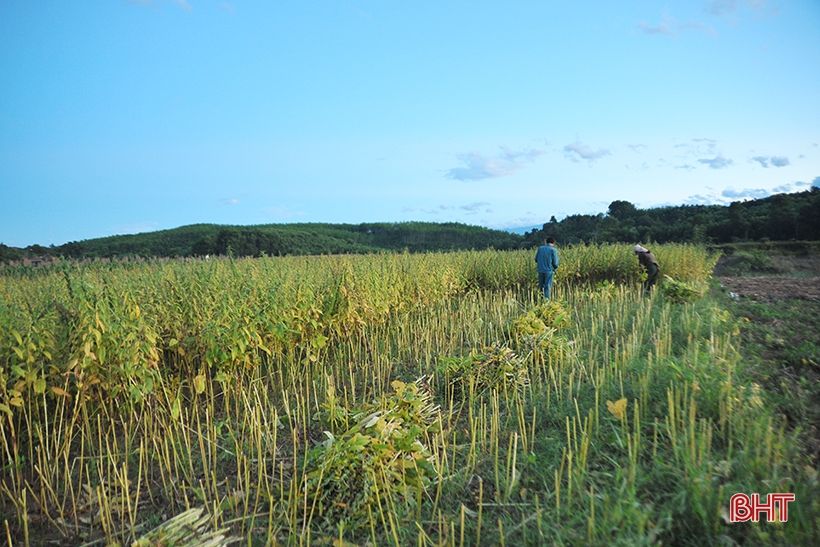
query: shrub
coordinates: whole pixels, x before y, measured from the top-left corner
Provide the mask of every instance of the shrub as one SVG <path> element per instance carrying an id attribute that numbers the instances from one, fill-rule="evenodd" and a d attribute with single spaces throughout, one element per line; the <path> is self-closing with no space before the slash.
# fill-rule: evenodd
<path id="1" fill-rule="evenodd" d="M 430 452 L 425 444 L 427 434 L 435 429 L 438 423 L 439 409 L 432 401 L 432 395 L 420 386 L 421 381 L 409 384 L 395 380 L 392 385 L 394 392 L 375 403 L 365 405 L 351 412 L 355 425 L 337 436 L 329 431 L 325 432 L 326 440 L 309 451 L 306 474 L 307 517 L 321 514 L 329 525 L 343 520 L 354 526 L 363 524 L 370 515 L 378 511 L 378 498 L 384 503 L 385 497 L 402 496 L 410 502 L 433 481 L 437 474 Z"/>
<path id="2" fill-rule="evenodd" d="M 661 286 L 661 291 L 666 298 L 676 303 L 681 303 L 692 302 L 701 298 L 705 292 L 705 287 L 694 283 L 689 283 L 678 281 L 667 275 L 666 274 L 664 283 Z"/>
<path id="3" fill-rule="evenodd" d="M 489 389 L 506 389 L 523 390 L 529 383 L 528 371 L 524 362 L 513 350 L 503 345 L 494 344 L 482 348 L 465 357 L 446 357 L 439 360 L 438 369 L 449 381 L 450 385 L 454 385 L 463 392 L 468 391 L 482 392 Z"/>
<path id="4" fill-rule="evenodd" d="M 571 323 L 571 317 L 569 312 L 564 305 L 559 302 L 551 299 L 550 301 L 542 303 L 532 309 L 532 313 L 538 318 L 543 321 L 546 326 L 559 330 L 568 327 Z"/>

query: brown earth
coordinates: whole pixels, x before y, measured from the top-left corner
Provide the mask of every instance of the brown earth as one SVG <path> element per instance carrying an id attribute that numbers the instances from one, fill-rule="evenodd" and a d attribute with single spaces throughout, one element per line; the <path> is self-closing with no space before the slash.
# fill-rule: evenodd
<path id="1" fill-rule="evenodd" d="M 740 296 L 760 300 L 803 299 L 807 300 L 820 301 L 820 276 L 806 277 L 773 276 L 718 277 L 724 289 Z"/>
<path id="2" fill-rule="evenodd" d="M 756 271 L 746 272 L 739 272 L 735 262 L 741 257 L 729 255 L 722 256 L 715 268 L 714 273 L 725 291 L 734 293 L 740 297 L 768 301 L 787 299 L 798 299 L 820 301 L 820 255 L 812 254 L 801 256 L 789 256 L 770 253 L 764 256 L 767 260 L 760 264 L 761 268 Z"/>

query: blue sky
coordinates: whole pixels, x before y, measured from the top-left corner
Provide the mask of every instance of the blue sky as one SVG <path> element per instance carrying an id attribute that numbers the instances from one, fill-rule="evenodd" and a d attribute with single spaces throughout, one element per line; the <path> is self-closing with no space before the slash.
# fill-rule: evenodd
<path id="1" fill-rule="evenodd" d="M 0 0 L 0 242 L 12 245 L 48 244 L 204 222 L 246 224 L 277 222 L 456 221 L 499 227 L 532 225 L 577 212 L 601 212 L 615 198 L 641 205 L 715 203 L 805 189 L 820 177 L 820 8 L 818 1 L 737 0 L 660 2 L 386 1 L 102 0 L 96 1 Z"/>

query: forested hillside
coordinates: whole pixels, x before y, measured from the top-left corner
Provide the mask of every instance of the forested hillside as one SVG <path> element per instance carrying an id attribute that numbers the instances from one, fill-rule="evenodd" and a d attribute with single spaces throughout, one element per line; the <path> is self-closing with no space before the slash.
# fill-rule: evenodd
<path id="1" fill-rule="evenodd" d="M 784 240 L 820 240 L 820 189 L 815 187 L 808 191 L 790 194 L 777 194 L 766 198 L 724 205 L 689 205 L 639 209 L 627 201 L 617 200 L 610 204 L 606 213 L 569 215 L 559 222 L 554 216 L 540 228 L 523 235 L 457 223 L 402 222 L 397 223 L 327 224 L 314 223 L 235 226 L 200 224 L 141 234 L 112 236 L 49 247 L 34 245 L 20 249 L 0 244 L 0 262 L 38 256 L 89 258 L 137 256 L 148 257 L 179 257 L 212 255 L 261 256 L 360 253 L 407 250 L 413 252 L 479 249 L 501 249 L 528 248 L 538 244 L 547 236 L 553 236 L 562 244 L 621 242 L 687 242 L 720 244 L 739 241 Z"/>
<path id="2" fill-rule="evenodd" d="M 735 241 L 784 240 L 820 240 L 820 189 L 815 187 L 808 191 L 790 194 L 776 194 L 766 198 L 734 203 L 728 206 L 718 205 L 690 205 L 640 209 L 627 201 L 612 201 L 607 212 L 595 215 L 584 214 L 570 215 L 558 222 L 554 216 L 540 230 L 534 229 L 524 236 L 526 246 L 537 244 L 546 236 L 552 236 L 565 244 L 584 242 L 661 242 L 729 243 Z"/>
<path id="3" fill-rule="evenodd" d="M 439 250 L 489 249 L 505 249 L 518 248 L 521 237 L 502 231 L 455 223 L 438 224 L 415 222 L 404 223 L 340 224 L 293 224 L 242 226 L 224 226 L 212 224 L 201 224 L 141 234 L 114 236 L 77 242 L 70 242 L 60 246 L 41 250 L 47 254 L 74 258 L 91 257 L 156 256 L 178 257 L 214 255 L 259 256 L 358 253 L 408 250 L 412 252 Z"/>

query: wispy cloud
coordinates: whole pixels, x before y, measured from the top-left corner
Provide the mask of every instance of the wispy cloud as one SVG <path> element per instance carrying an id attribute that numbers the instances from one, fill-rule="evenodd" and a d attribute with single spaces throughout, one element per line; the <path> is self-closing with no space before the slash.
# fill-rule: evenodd
<path id="1" fill-rule="evenodd" d="M 638 143 L 640 144 L 628 144 L 627 146 L 632 150 L 637 153 L 640 153 L 648 148 L 647 145 Z"/>
<path id="2" fill-rule="evenodd" d="M 813 186 L 820 187 L 820 177 L 816 177 L 813 183 L 809 183 L 804 181 L 796 181 L 792 183 L 785 183 L 772 188 L 771 190 L 760 188 L 747 188 L 740 190 L 736 190 L 730 187 L 725 189 L 721 194 L 724 198 L 735 199 L 758 199 L 767 197 L 775 194 L 788 193 L 800 191 L 809 186 Z"/>
<path id="3" fill-rule="evenodd" d="M 474 214 L 479 212 L 482 210 L 486 213 L 491 213 L 493 209 L 490 209 L 491 204 L 488 202 L 475 202 L 459 206 L 459 209 L 465 211 L 469 214 Z"/>
<path id="4" fill-rule="evenodd" d="M 751 158 L 751 160 L 759 163 L 763 168 L 768 168 L 770 163 L 774 167 L 784 167 L 790 165 L 790 161 L 788 157 L 776 156 L 756 156 Z"/>
<path id="5" fill-rule="evenodd" d="M 191 11 L 192 7 L 190 3 L 186 0 L 174 0 L 174 3 L 181 8 L 187 11 Z"/>
<path id="6" fill-rule="evenodd" d="M 766 0 L 748 0 L 744 1 L 732 0 L 710 0 L 705 7 L 705 11 L 711 15 L 718 17 L 726 16 L 735 14 L 740 9 L 741 5 L 745 5 L 752 9 L 757 10 L 764 8 L 766 5 Z"/>
<path id="7" fill-rule="evenodd" d="M 566 157 L 574 161 L 587 160 L 589 163 L 611 154 L 610 150 L 603 148 L 595 149 L 590 146 L 579 141 L 574 142 L 576 143 L 567 144 L 563 149 Z"/>
<path id="8" fill-rule="evenodd" d="M 678 143 L 674 145 L 674 148 L 680 152 L 679 158 L 697 158 L 705 156 L 716 155 L 717 153 L 717 140 L 709 138 L 702 137 L 700 138 L 694 138 L 687 141 Z"/>
<path id="9" fill-rule="evenodd" d="M 456 157 L 462 162 L 463 166 L 452 168 L 446 172 L 446 177 L 460 181 L 478 180 L 501 177 L 511 175 L 543 154 L 543 150 L 536 149 L 518 150 L 513 150 L 502 146 L 499 153 L 493 156 L 489 156 L 477 153 L 460 154 Z"/>
<path id="10" fill-rule="evenodd" d="M 732 164 L 732 160 L 731 160 L 720 155 L 718 155 L 713 158 L 701 158 L 697 161 L 706 165 L 713 169 L 724 169 Z"/>
<path id="11" fill-rule="evenodd" d="M 675 144 L 674 147 L 679 153 L 675 156 L 683 162 L 676 166 L 677 169 L 685 169 L 690 170 L 694 168 L 693 162 L 704 164 L 713 169 L 722 169 L 732 165 L 733 161 L 719 153 L 716 139 L 704 137 L 690 139 L 687 141 Z"/>
<path id="12" fill-rule="evenodd" d="M 760 188 L 747 188 L 740 190 L 736 190 L 731 187 L 724 189 L 721 195 L 725 198 L 734 199 L 758 199 L 767 197 L 775 194 L 795 192 L 810 185 L 803 181 L 796 181 L 792 183 L 785 183 L 772 188 L 771 190 Z M 813 184 L 820 185 L 820 177 L 817 177 Z"/>
<path id="13" fill-rule="evenodd" d="M 240 200 L 237 198 L 233 197 L 231 198 L 224 198 L 220 200 L 220 203 L 224 205 L 233 206 L 240 204 Z"/>
<path id="14" fill-rule="evenodd" d="M 460 205 L 455 205 L 441 204 L 433 208 L 425 208 L 403 207 L 402 210 L 403 213 L 422 213 L 430 215 L 437 215 L 448 212 L 455 213 L 459 213 L 469 215 L 474 215 L 480 213 L 485 213 L 490 214 L 494 212 L 490 202 L 482 201 L 478 201 Z"/>
<path id="15" fill-rule="evenodd" d="M 771 192 L 765 189 L 760 188 L 756 189 L 749 189 L 735 190 L 732 188 L 723 189 L 722 196 L 731 199 L 757 199 L 764 198 L 772 194 Z"/>
<path id="16" fill-rule="evenodd" d="M 702 194 L 696 194 L 690 196 L 684 200 L 684 205 L 718 205 L 725 204 L 724 200 L 723 200 L 716 196 L 711 194 L 706 195 Z"/>
<path id="17" fill-rule="evenodd" d="M 671 37 L 688 31 L 701 32 L 710 35 L 715 35 L 716 31 L 711 26 L 699 21 L 679 21 L 674 18 L 668 16 L 664 16 L 659 23 L 650 23 L 642 20 L 638 25 L 638 29 L 645 34 L 650 35 Z"/>
<path id="18" fill-rule="evenodd" d="M 676 34 L 668 20 L 657 24 L 652 24 L 642 21 L 638 25 L 639 29 L 646 34 L 651 35 L 665 35 L 670 36 Z"/>
<path id="19" fill-rule="evenodd" d="M 650 35 L 672 37 L 687 32 L 698 32 L 713 36 L 717 35 L 715 28 L 708 23 L 700 20 L 679 20 L 665 13 L 657 24 L 644 21 L 638 22 L 638 29 L 645 34 Z M 755 10 L 763 8 L 767 0 L 708 0 L 703 9 L 708 18 L 720 18 L 731 17 L 739 10 L 740 6 L 744 4 Z"/>
<path id="20" fill-rule="evenodd" d="M 711 169 L 722 169 L 730 166 L 733 162 L 731 159 L 725 158 L 721 155 L 717 155 L 716 157 L 712 158 L 703 158 L 696 160 L 700 163 L 708 165 Z"/>
<path id="21" fill-rule="evenodd" d="M 737 0 L 711 0 L 706 7 L 706 11 L 712 15 L 719 16 L 734 12 L 737 8 Z"/>
<path id="22" fill-rule="evenodd" d="M 768 164 L 769 158 L 765 156 L 756 156 L 752 158 L 751 157 L 752 161 L 758 162 L 762 167 L 767 168 L 768 168 Z"/>

